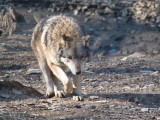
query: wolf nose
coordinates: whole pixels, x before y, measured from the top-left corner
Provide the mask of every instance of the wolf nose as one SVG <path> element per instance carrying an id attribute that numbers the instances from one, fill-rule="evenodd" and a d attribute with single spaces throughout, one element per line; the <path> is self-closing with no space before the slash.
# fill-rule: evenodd
<path id="1" fill-rule="evenodd" d="M 81 71 L 77 71 L 79 72 L 76 72 L 76 76 L 77 75 L 81 74 Z"/>

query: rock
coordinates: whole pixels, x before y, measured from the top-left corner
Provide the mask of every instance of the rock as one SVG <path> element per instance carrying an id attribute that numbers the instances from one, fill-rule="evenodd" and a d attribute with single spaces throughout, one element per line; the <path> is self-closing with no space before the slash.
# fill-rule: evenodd
<path id="1" fill-rule="evenodd" d="M 17 95 L 21 95 L 22 93 L 22 92 L 15 89 L 12 89 L 12 93 Z"/>
<path id="2" fill-rule="evenodd" d="M 102 100 L 98 101 L 95 102 L 99 103 L 108 103 L 110 101 L 105 100 Z"/>
<path id="3" fill-rule="evenodd" d="M 131 32 L 130 32 L 132 35 L 136 33 L 136 30 L 131 30 Z"/>
<path id="4" fill-rule="evenodd" d="M 48 11 L 51 11 L 52 13 L 56 10 L 53 8 L 49 8 Z"/>
<path id="5" fill-rule="evenodd" d="M 146 6 L 145 5 L 145 2 L 141 1 L 139 1 L 138 4 L 142 7 Z"/>
<path id="6" fill-rule="evenodd" d="M 5 43 L 0 43 L 0 49 L 5 49 L 5 45 L 6 46 L 8 45 Z"/>
<path id="7" fill-rule="evenodd" d="M 156 71 L 151 74 L 153 75 L 158 75 L 159 73 L 159 71 Z"/>
<path id="8" fill-rule="evenodd" d="M 124 19 L 121 17 L 117 17 L 117 21 L 122 21 Z"/>
<path id="9" fill-rule="evenodd" d="M 141 70 L 138 72 L 145 73 L 153 73 L 155 71 L 147 70 Z"/>
<path id="10" fill-rule="evenodd" d="M 82 9 L 82 13 L 83 12 L 88 9 L 88 6 L 84 6 L 80 9 Z"/>
<path id="11" fill-rule="evenodd" d="M 15 47 L 12 45 L 4 43 L 0 43 L 0 50 L 7 50 L 9 48 L 13 49 Z"/>
<path id="12" fill-rule="evenodd" d="M 147 12 L 142 14 L 141 13 L 140 20 L 145 20 L 148 14 Z"/>
<path id="13" fill-rule="evenodd" d="M 91 16 L 92 14 L 92 12 L 88 11 L 86 12 L 85 13 L 86 16 Z"/>
<path id="14" fill-rule="evenodd" d="M 94 29 L 92 28 L 88 28 L 88 31 L 91 33 L 95 32 L 94 31 Z"/>
<path id="15" fill-rule="evenodd" d="M 104 10 L 104 13 L 109 14 L 113 13 L 112 12 L 112 10 L 108 7 L 107 6 Z"/>
<path id="16" fill-rule="evenodd" d="M 143 13 L 141 12 L 143 11 L 139 10 L 135 12 L 137 16 L 138 15 L 141 15 Z"/>
<path id="17" fill-rule="evenodd" d="M 7 94 L 0 94 L 0 97 L 3 98 L 7 98 L 7 100 L 10 96 Z"/>
<path id="18" fill-rule="evenodd" d="M 116 53 L 117 51 L 117 49 L 111 49 L 107 52 L 110 53 Z"/>
<path id="19" fill-rule="evenodd" d="M 84 71 L 84 72 L 92 74 L 96 74 L 97 73 L 90 71 L 92 70 L 88 70 Z"/>
<path id="20" fill-rule="evenodd" d="M 156 120 L 160 120 L 160 117 L 157 117 Z"/>
<path id="21" fill-rule="evenodd" d="M 11 76 L 9 74 L 5 74 L 4 76 L 5 78 L 9 78 Z"/>
<path id="22" fill-rule="evenodd" d="M 151 12 L 147 15 L 150 17 L 156 17 L 157 16 L 157 12 L 155 11 Z"/>
<path id="23" fill-rule="evenodd" d="M 148 112 L 149 109 L 147 108 L 142 108 L 141 111 L 144 112 Z"/>
<path id="24" fill-rule="evenodd" d="M 144 55 L 138 52 L 136 52 L 132 54 L 121 59 L 123 61 L 127 61 L 129 59 L 135 58 L 133 59 L 137 58 L 141 58 L 145 56 Z"/>
<path id="25" fill-rule="evenodd" d="M 108 107 L 113 108 L 115 107 L 115 105 L 111 105 Z"/>
<path id="26" fill-rule="evenodd" d="M 129 58 L 127 57 L 125 57 L 121 59 L 121 61 L 125 61 Z"/>
<path id="27" fill-rule="evenodd" d="M 97 96 L 91 96 L 88 98 L 93 99 L 99 99 L 101 97 Z"/>
<path id="28" fill-rule="evenodd" d="M 75 105 L 75 108 L 79 108 L 77 109 L 81 108 L 81 105 Z"/>
<path id="29" fill-rule="evenodd" d="M 84 21 L 84 22 L 88 22 L 89 20 L 89 18 L 85 18 Z"/>
<path id="30" fill-rule="evenodd" d="M 74 10 L 74 16 L 77 16 L 79 12 L 77 11 L 79 10 Z"/>
<path id="31" fill-rule="evenodd" d="M 122 17 L 126 17 L 128 13 L 128 9 L 123 9 L 122 12 Z"/>
<path id="32" fill-rule="evenodd" d="M 71 4 L 68 8 L 70 8 L 68 9 L 72 11 L 74 9 L 72 5 Z"/>
<path id="33" fill-rule="evenodd" d="M 39 69 L 29 69 L 26 73 L 27 75 L 36 74 L 40 74 L 41 72 L 41 70 Z"/>
<path id="34" fill-rule="evenodd" d="M 124 87 L 123 88 L 123 89 L 128 90 L 132 89 L 130 88 L 132 87 L 126 86 Z"/>
<path id="35" fill-rule="evenodd" d="M 62 106 L 58 104 L 54 104 L 50 106 L 47 108 L 54 111 L 58 111 L 62 109 Z"/>
<path id="36" fill-rule="evenodd" d="M 58 118 L 60 119 L 58 120 L 65 120 L 67 118 L 62 116 Z"/>
<path id="37" fill-rule="evenodd" d="M 98 75 L 103 76 L 105 75 L 105 73 L 101 73 Z"/>
<path id="38" fill-rule="evenodd" d="M 32 11 L 32 9 L 29 9 L 27 12 L 31 13 Z"/>
<path id="39" fill-rule="evenodd" d="M 145 55 L 142 54 L 138 52 L 136 52 L 128 56 L 131 58 L 141 58 L 145 56 Z"/>
<path id="40" fill-rule="evenodd" d="M 136 85 L 130 88 L 132 89 L 130 90 L 134 91 L 139 90 L 140 86 L 139 88 L 139 85 Z"/>
<path id="41" fill-rule="evenodd" d="M 149 89 L 149 90 L 155 86 L 155 84 L 148 84 L 150 85 L 146 85 L 142 88 L 145 89 Z"/>
<path id="42" fill-rule="evenodd" d="M 151 1 L 147 1 L 146 4 L 147 7 L 151 7 L 151 3 L 152 5 Z"/>
<path id="43" fill-rule="evenodd" d="M 113 2 L 110 6 L 111 9 L 115 9 L 116 8 L 116 4 L 114 3 Z"/>
<path id="44" fill-rule="evenodd" d="M 90 105 L 86 105 L 85 108 L 90 109 L 95 109 L 96 107 L 97 106 Z"/>
<path id="45" fill-rule="evenodd" d="M 81 6 L 77 6 L 76 10 L 79 11 L 80 11 L 82 7 Z"/>

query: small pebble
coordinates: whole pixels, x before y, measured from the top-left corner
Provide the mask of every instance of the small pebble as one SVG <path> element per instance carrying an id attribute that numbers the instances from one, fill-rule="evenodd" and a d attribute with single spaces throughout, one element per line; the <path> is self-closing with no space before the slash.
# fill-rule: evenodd
<path id="1" fill-rule="evenodd" d="M 142 108 L 141 110 L 142 112 L 146 112 L 150 109 L 146 108 Z"/>
<path id="2" fill-rule="evenodd" d="M 90 96 L 90 99 L 99 99 L 101 97 L 97 96 Z"/>

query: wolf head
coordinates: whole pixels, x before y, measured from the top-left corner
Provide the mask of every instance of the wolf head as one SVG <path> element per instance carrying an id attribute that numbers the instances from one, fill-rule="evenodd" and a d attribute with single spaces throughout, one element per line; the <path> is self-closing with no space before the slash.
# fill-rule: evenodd
<path id="1" fill-rule="evenodd" d="M 72 74 L 77 75 L 81 73 L 83 65 L 85 64 L 83 63 L 89 62 L 90 55 L 88 46 L 87 45 L 88 39 L 89 41 L 90 36 L 86 36 L 81 38 L 83 40 L 77 41 L 76 42 L 71 40 L 72 39 L 66 36 L 63 36 L 63 38 L 68 45 L 67 46 L 67 47 L 60 50 L 60 58 L 61 62 L 62 62 L 71 70 Z"/>

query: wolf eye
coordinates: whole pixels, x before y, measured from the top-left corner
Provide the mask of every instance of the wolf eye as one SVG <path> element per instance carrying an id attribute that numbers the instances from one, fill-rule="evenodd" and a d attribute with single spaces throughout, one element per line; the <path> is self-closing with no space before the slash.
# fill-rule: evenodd
<path id="1" fill-rule="evenodd" d="M 67 57 L 70 59 L 72 59 L 72 56 Z"/>

